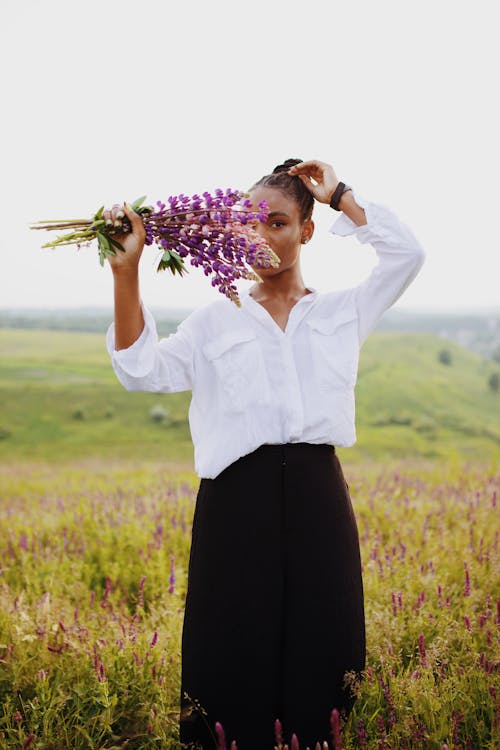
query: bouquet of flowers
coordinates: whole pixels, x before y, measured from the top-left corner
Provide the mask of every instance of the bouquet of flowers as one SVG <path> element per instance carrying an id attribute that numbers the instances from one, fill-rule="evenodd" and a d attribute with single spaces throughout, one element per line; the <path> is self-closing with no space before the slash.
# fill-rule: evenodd
<path id="1" fill-rule="evenodd" d="M 279 265 L 279 259 L 256 230 L 257 222 L 267 222 L 267 206 L 264 201 L 258 204 L 258 210 L 254 210 L 247 194 L 240 191 L 216 189 L 213 195 L 205 191 L 202 195 L 186 196 L 182 194 L 168 197 L 167 204 L 157 200 L 156 207 L 143 205 L 146 195 L 138 199 L 132 204 L 132 209 L 142 217 L 146 234 L 146 245 L 156 245 L 161 253 L 156 270 L 169 270 L 182 276 L 187 270 L 183 261 L 189 256 L 191 265 L 202 267 L 206 276 L 212 275 L 212 285 L 240 306 L 235 280 L 242 278 L 260 281 L 260 277 L 252 267 L 275 267 Z M 42 247 L 55 247 L 65 245 L 87 246 L 97 238 L 100 263 L 104 264 L 105 257 L 125 250 L 116 238 L 117 234 L 131 231 L 130 222 L 126 216 L 114 223 L 110 219 L 104 220 L 104 206 L 99 209 L 91 220 L 40 221 L 31 225 L 31 229 L 72 230 Z"/>

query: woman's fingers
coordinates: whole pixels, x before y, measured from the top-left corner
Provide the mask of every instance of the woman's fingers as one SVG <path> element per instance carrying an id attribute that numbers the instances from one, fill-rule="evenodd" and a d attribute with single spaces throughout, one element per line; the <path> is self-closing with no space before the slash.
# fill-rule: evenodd
<path id="1" fill-rule="evenodd" d="M 305 161 L 290 168 L 289 172 L 290 174 L 299 176 L 303 175 L 314 179 L 318 182 L 323 178 L 325 170 L 329 165 L 323 162 L 316 160 Z"/>
<path id="2" fill-rule="evenodd" d="M 144 224 L 142 219 L 133 209 L 130 205 L 125 203 L 123 207 L 125 214 L 131 223 L 132 231 L 136 236 L 142 240 L 144 240 L 145 236 L 145 231 Z"/>
<path id="3" fill-rule="evenodd" d="M 308 189 L 318 201 L 328 203 L 338 183 L 338 180 L 332 166 L 324 162 L 317 160 L 310 160 L 293 166 L 289 170 L 290 175 L 299 177 Z"/>

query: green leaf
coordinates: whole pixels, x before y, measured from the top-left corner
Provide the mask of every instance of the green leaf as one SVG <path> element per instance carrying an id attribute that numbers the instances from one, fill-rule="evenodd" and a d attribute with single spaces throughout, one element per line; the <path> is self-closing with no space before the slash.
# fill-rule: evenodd
<path id="1" fill-rule="evenodd" d="M 111 244 L 112 245 L 123 252 L 125 252 L 125 249 L 122 244 L 115 240 L 112 236 L 108 235 L 107 238 Z"/>
<path id="2" fill-rule="evenodd" d="M 135 210 L 140 207 L 146 198 L 147 196 L 145 195 L 138 198 L 131 204 L 133 209 Z"/>
<path id="3" fill-rule="evenodd" d="M 100 251 L 105 254 L 111 254 L 116 255 L 116 252 L 111 245 L 107 236 L 100 232 L 98 232 L 97 235 L 98 243 Z"/>
<path id="4" fill-rule="evenodd" d="M 104 207 L 104 205 L 100 207 L 94 216 L 94 219 L 97 220 L 101 219 L 103 215 Z"/>

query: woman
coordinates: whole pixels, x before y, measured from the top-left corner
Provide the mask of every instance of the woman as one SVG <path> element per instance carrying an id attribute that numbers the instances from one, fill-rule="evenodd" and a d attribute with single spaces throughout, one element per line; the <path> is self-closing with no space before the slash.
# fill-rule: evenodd
<path id="1" fill-rule="evenodd" d="M 386 208 L 366 201 L 338 179 L 331 165 L 318 161 L 288 160 L 252 186 L 252 203 L 267 200 L 270 218 L 257 228 L 281 260 L 278 268 L 256 268 L 262 280 L 243 293 L 241 309 L 224 297 L 188 315 L 174 334 L 158 342 L 154 320 L 139 298 L 138 267 L 145 232 L 140 217 L 117 205 L 105 215 L 114 221 L 126 212 L 134 231 L 118 238 L 127 249 L 110 260 L 115 280 L 115 321 L 108 331 L 108 347 L 119 381 L 130 390 L 173 391 L 192 390 L 189 418 L 200 482 L 194 515 L 183 632 L 180 739 L 184 746 L 215 747 L 215 721 L 222 722 L 228 743 L 235 738 L 240 750 L 272 750 L 276 717 L 282 722 L 284 743 L 296 732 L 302 748 L 330 739 L 330 714 L 334 706 L 347 717 L 355 699 L 348 683 L 360 675 L 365 665 L 365 624 L 358 534 L 348 488 L 334 447 L 355 444 L 354 394 L 360 346 L 379 319 L 417 275 L 425 256 L 413 234 Z M 349 289 L 322 294 L 303 283 L 299 254 L 314 232 L 312 211 L 315 198 L 342 213 L 330 231 L 340 236 L 355 233 L 360 242 L 370 242 L 378 254 L 378 263 L 364 283 Z"/>

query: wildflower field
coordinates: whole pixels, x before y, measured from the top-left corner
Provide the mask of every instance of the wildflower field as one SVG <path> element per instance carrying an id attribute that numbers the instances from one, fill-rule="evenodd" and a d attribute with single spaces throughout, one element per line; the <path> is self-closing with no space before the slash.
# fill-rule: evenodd
<path id="1" fill-rule="evenodd" d="M 89 459 L 68 463 L 3 462 L 0 507 L 0 748 L 178 748 L 178 714 L 180 698 L 180 644 L 197 477 L 189 470 L 143 461 L 137 464 Z M 389 464 L 350 464 L 339 451 L 357 516 L 362 548 L 367 621 L 368 663 L 353 713 L 333 742 L 336 748 L 470 750 L 498 750 L 500 743 L 500 588 L 499 539 L 500 469 L 496 463 L 403 460 Z M 303 750 L 298 736 L 290 746 Z M 214 734 L 214 749 L 224 745 Z"/>

